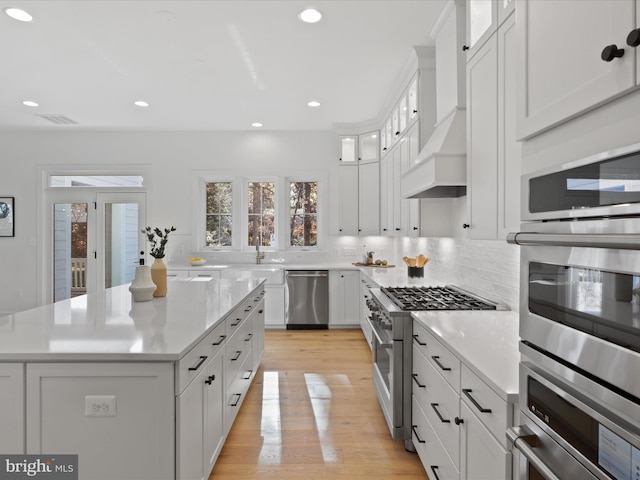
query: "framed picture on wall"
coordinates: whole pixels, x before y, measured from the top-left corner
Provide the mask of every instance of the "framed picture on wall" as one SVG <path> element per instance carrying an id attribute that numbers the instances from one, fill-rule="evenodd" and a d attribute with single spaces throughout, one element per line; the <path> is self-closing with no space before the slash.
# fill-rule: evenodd
<path id="1" fill-rule="evenodd" d="M 15 224 L 14 207 L 15 201 L 14 197 L 4 197 L 0 196 L 0 237 L 15 237 Z"/>

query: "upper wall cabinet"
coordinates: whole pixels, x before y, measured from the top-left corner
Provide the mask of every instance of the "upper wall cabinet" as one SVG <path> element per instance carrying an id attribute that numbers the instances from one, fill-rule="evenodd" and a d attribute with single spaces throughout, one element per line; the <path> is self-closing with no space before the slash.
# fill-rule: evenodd
<path id="1" fill-rule="evenodd" d="M 562 123 L 629 91 L 636 86 L 637 45 L 640 41 L 636 11 L 636 0 L 592 0 L 578 3 L 573 0 L 538 1 L 534 0 L 519 0 L 516 10 L 519 42 L 517 134 L 519 139 L 526 139 Z"/>
<path id="2" fill-rule="evenodd" d="M 339 160 L 340 164 L 345 165 L 357 165 L 358 157 L 357 149 L 358 145 L 358 137 L 359 136 L 355 135 L 350 136 L 339 136 L 339 149 L 340 155 Z"/>
<path id="3" fill-rule="evenodd" d="M 379 151 L 380 147 L 379 138 L 379 131 L 374 131 L 359 135 L 345 135 L 339 136 L 339 150 L 340 154 L 339 161 L 340 165 L 355 165 L 362 163 L 374 162 L 379 160 Z"/>
<path id="4" fill-rule="evenodd" d="M 470 60 L 480 48 L 491 36 L 513 11 L 515 6 L 515 0 L 467 0 L 467 6 L 466 19 L 467 24 L 466 33 L 467 42 L 464 48 L 468 51 L 467 59 Z"/>

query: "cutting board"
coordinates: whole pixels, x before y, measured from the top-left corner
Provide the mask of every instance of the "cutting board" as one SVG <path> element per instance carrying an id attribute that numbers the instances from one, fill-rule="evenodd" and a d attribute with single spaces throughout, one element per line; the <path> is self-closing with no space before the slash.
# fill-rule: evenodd
<path id="1" fill-rule="evenodd" d="M 386 266 L 380 265 L 376 265 L 375 263 L 371 264 L 356 262 L 357 263 L 352 263 L 352 265 L 360 267 L 382 268 L 392 268 L 396 266 L 394 265 L 387 264 Z"/>

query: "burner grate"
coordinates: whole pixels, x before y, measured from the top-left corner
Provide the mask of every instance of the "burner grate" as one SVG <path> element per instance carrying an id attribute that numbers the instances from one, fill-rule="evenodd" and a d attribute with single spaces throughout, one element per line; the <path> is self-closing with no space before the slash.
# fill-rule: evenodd
<path id="1" fill-rule="evenodd" d="M 497 306 L 467 294 L 451 286 L 444 287 L 395 287 L 381 288 L 381 291 L 386 295 L 399 307 L 403 310 L 411 310 L 415 311 L 422 310 L 495 310 Z"/>

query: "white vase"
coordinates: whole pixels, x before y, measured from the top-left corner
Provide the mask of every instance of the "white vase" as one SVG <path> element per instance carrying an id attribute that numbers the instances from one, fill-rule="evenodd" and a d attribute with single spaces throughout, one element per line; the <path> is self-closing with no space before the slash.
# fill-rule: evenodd
<path id="1" fill-rule="evenodd" d="M 151 301 L 154 293 L 157 288 L 151 277 L 151 266 L 137 266 L 136 269 L 134 278 L 129 286 L 129 290 L 132 294 L 134 301 L 138 302 Z"/>

